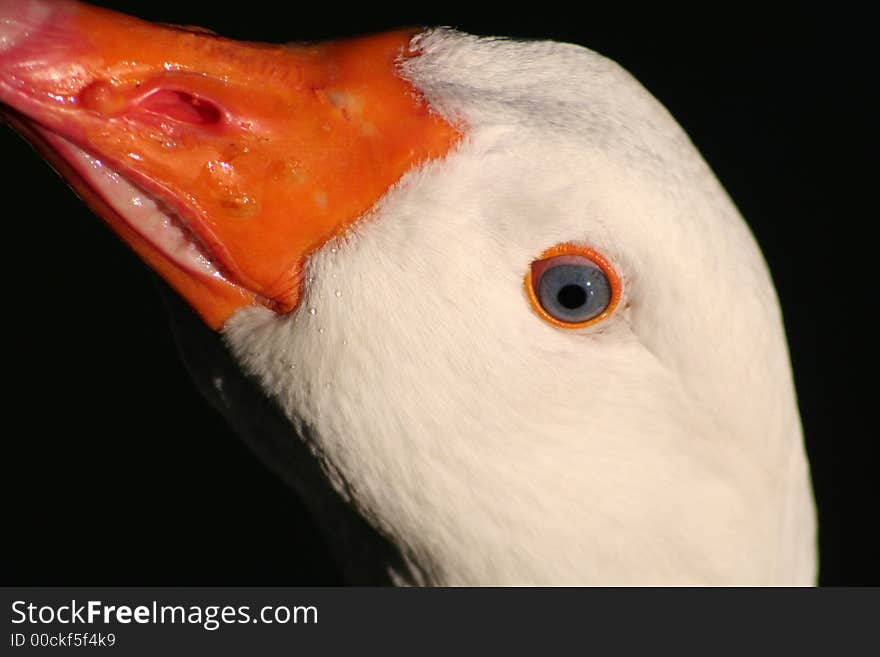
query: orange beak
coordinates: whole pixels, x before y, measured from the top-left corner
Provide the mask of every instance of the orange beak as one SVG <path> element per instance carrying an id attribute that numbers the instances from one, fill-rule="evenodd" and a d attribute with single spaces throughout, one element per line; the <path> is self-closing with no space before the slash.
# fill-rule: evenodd
<path id="1" fill-rule="evenodd" d="M 156 25 L 113 12 L 66 0 L 0 0 L 0 113 L 53 164 L 83 199 L 216 330 L 240 307 L 259 303 L 281 313 L 295 309 L 301 294 L 300 274 L 309 255 L 366 213 L 395 181 L 416 164 L 444 155 L 459 138 L 457 130 L 432 113 L 418 92 L 397 74 L 400 60 L 417 55 L 409 49 L 414 29 L 315 45 L 277 45 L 235 42 L 198 29 Z"/>

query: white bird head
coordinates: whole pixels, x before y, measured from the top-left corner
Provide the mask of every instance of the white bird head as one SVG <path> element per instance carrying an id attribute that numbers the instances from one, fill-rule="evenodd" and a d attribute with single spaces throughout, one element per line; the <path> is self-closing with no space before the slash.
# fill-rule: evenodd
<path id="1" fill-rule="evenodd" d="M 807 584 L 815 578 L 815 525 L 809 479 L 779 308 L 765 264 L 744 221 L 680 127 L 651 95 L 615 63 L 577 45 L 480 38 L 440 28 L 415 35 L 393 73 L 426 100 L 432 122 L 455 128 L 447 148 L 418 157 L 382 189 L 381 197 L 304 252 L 296 291 L 285 290 L 286 304 L 241 302 L 218 323 L 232 354 L 290 420 L 290 440 L 305 440 L 339 493 L 400 550 L 408 567 L 396 575 L 403 581 L 450 584 Z M 531 289 L 542 282 L 532 266 L 560 253 L 588 254 L 609 288 L 597 322 L 556 322 Z M 16 109 L 17 127 L 48 142 L 70 162 L 84 152 L 92 163 L 103 153 L 25 104 L 7 83 L 0 100 Z M 117 168 L 111 174 L 131 180 L 138 163 Z M 336 95 L 332 104 L 351 110 L 354 96 Z M 353 155 L 337 148 L 328 157 L 344 164 Z M 114 106 L 102 97 L 91 105 Z"/>

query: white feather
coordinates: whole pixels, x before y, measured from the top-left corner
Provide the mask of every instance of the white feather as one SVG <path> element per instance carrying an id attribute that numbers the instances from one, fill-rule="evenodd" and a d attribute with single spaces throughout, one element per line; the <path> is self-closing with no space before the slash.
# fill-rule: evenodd
<path id="1" fill-rule="evenodd" d="M 462 127 L 465 139 L 448 157 L 408 173 L 355 228 L 311 257 L 303 302 L 289 317 L 254 308 L 238 312 L 224 328 L 232 352 L 278 402 L 292 422 L 291 440 L 307 439 L 335 484 L 370 522 L 401 548 L 418 582 L 450 584 L 811 584 L 816 574 L 814 509 L 778 304 L 763 260 L 744 222 L 686 136 L 661 105 L 617 65 L 584 48 L 554 43 L 484 39 L 438 29 L 416 38 L 421 55 L 402 64 L 404 73 L 440 113 Z M 605 253 L 623 279 L 624 296 L 615 314 L 599 325 L 574 332 L 552 328 L 532 312 L 521 283 L 531 261 L 547 248 L 563 241 L 581 241 Z"/>

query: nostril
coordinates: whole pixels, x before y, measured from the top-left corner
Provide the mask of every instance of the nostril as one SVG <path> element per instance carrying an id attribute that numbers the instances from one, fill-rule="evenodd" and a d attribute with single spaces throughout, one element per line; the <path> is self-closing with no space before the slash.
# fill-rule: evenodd
<path id="1" fill-rule="evenodd" d="M 51 4 L 45 0 L 0 0 L 0 52 L 8 50 L 27 37 L 44 22 L 51 10 Z"/>
<path id="2" fill-rule="evenodd" d="M 197 125 L 207 125 L 219 123 L 222 117 L 220 109 L 210 101 L 180 90 L 159 89 L 142 99 L 139 103 L 139 108 L 148 112 L 182 122 Z"/>

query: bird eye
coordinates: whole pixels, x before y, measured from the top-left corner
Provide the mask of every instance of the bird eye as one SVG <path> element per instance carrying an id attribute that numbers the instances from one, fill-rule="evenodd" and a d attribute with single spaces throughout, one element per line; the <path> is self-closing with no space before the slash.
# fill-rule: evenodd
<path id="1" fill-rule="evenodd" d="M 525 281 L 526 290 L 533 307 L 541 317 L 552 324 L 564 328 L 582 328 L 600 321 L 610 315 L 619 300 L 621 288 L 618 276 L 606 259 L 595 250 L 576 244 L 566 243 L 555 246 L 544 252 L 539 259 L 532 263 Z"/>

